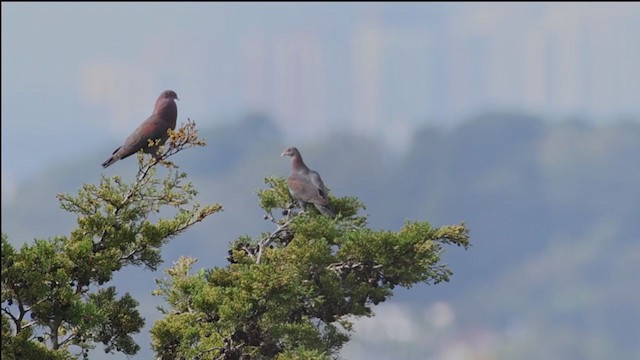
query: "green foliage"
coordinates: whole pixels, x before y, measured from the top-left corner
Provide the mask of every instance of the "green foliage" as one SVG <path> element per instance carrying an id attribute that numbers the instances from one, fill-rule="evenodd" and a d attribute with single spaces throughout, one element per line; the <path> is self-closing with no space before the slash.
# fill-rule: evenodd
<path id="1" fill-rule="evenodd" d="M 168 158 L 187 148 L 205 145 L 204 141 L 198 138 L 194 123 L 190 121 L 175 131 L 171 131 L 167 147 L 162 149 L 158 157 L 145 158 L 142 153 L 138 154 L 138 171 L 134 183 L 128 184 L 118 176 L 108 178 L 103 175 L 99 185 L 85 184 L 77 195 L 58 194 L 62 209 L 77 214 L 77 225 L 68 236 L 58 236 L 46 240 L 38 239 L 31 244 L 26 244 L 18 251 L 8 242 L 6 234 L 2 235 L 2 347 L 3 357 L 19 359 L 65 359 L 78 357 L 72 351 L 74 345 L 86 359 L 89 350 L 99 343 L 103 344 L 105 352 L 117 351 L 129 355 L 136 354 L 140 348 L 131 337 L 143 327 L 144 321 L 137 310 L 138 302 L 128 294 L 118 297 L 115 287 L 97 288 L 112 279 L 113 273 L 127 266 L 139 266 L 154 270 L 161 264 L 161 247 L 174 237 L 208 216 L 221 210 L 220 204 L 204 206 L 192 202 L 197 193 L 190 183 L 185 183 L 186 173 L 181 172 Z M 173 216 L 154 219 L 160 211 L 168 209 L 175 210 Z M 157 165 L 167 168 L 167 175 L 161 180 L 156 177 Z"/>
<path id="2" fill-rule="evenodd" d="M 260 206 L 266 211 L 265 219 L 274 223 L 276 230 L 256 238 L 242 236 L 231 244 L 228 267 L 201 270 L 192 275 L 191 270 L 196 259 L 187 257 L 181 258 L 167 272 L 168 278 L 157 280 L 158 288 L 153 294 L 164 297 L 171 308 L 162 310 L 166 317 L 156 322 L 152 329 L 152 347 L 161 359 L 325 359 L 335 357 L 340 348 L 348 341 L 353 319 L 358 316 L 371 316 L 371 307 L 390 297 L 395 286 L 409 287 L 416 283 L 436 284 L 450 279 L 451 271 L 439 261 L 445 244 L 469 247 L 468 230 L 463 224 L 436 228 L 425 222 L 407 222 L 399 232 L 370 230 L 367 226 L 367 217 L 358 214 L 365 207 L 357 198 L 337 198 L 330 196 L 330 202 L 338 215 L 334 220 L 321 215 L 311 207 L 302 213 L 292 209 L 290 196 L 284 178 L 271 177 L 264 180 L 270 187 L 258 192 Z M 276 209 L 281 211 L 282 217 L 273 216 Z"/>

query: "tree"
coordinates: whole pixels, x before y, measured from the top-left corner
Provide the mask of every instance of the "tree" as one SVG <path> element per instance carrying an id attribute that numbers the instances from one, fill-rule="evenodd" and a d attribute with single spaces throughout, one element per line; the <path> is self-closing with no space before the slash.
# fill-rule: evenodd
<path id="1" fill-rule="evenodd" d="M 63 210 L 78 214 L 77 225 L 68 236 L 58 236 L 48 239 L 39 239 L 16 250 L 8 241 L 6 235 L 2 234 L 2 359 L 73 359 L 81 355 L 87 359 L 89 349 L 102 342 L 105 352 L 117 351 L 132 356 L 140 349 L 130 336 L 140 331 L 145 323 L 137 310 L 138 302 L 128 293 L 119 297 L 114 286 L 103 286 L 111 280 L 114 273 L 128 266 L 137 266 L 155 271 L 162 262 L 160 253 L 163 245 L 198 222 L 223 208 L 218 204 L 203 206 L 193 202 L 197 192 L 190 183 L 185 183 L 186 173 L 179 172 L 177 166 L 167 159 L 184 149 L 205 145 L 204 140 L 198 138 L 195 123 L 190 120 L 176 131 L 172 131 L 166 147 L 162 147 L 158 158 L 138 155 L 138 170 L 135 180 L 130 184 L 125 183 L 120 176 L 102 177 L 99 185 L 85 184 L 77 195 L 57 194 Z M 158 164 L 168 169 L 162 181 L 156 177 Z M 175 210 L 171 217 L 160 217 L 159 211 Z"/>
<path id="2" fill-rule="evenodd" d="M 168 277 L 157 281 L 158 289 L 153 293 L 164 298 L 170 307 L 161 310 L 166 316 L 155 323 L 151 331 L 153 348 L 160 359 L 330 359 L 348 341 L 353 318 L 372 315 L 372 306 L 388 299 L 396 286 L 410 287 L 419 282 L 434 284 L 449 280 L 452 271 L 439 260 L 445 245 L 469 246 L 468 229 L 462 224 L 437 228 L 424 221 L 407 221 L 400 231 L 373 230 L 367 227 L 367 217 L 358 213 L 365 207 L 356 197 L 330 198 L 331 205 L 339 215 L 334 219 L 321 215 L 311 206 L 302 213 L 293 209 L 285 180 L 277 177 L 264 179 L 269 188 L 258 192 L 260 205 L 265 211 L 265 218 L 276 226 L 275 230 L 255 238 L 242 236 L 231 244 L 227 267 L 191 271 L 196 258 L 182 257 L 167 272 Z"/>

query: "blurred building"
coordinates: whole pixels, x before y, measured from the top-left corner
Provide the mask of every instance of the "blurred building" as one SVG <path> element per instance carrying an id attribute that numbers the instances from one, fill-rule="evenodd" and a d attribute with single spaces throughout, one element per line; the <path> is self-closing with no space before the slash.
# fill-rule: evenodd
<path id="1" fill-rule="evenodd" d="M 246 64 L 246 75 L 245 73 L 247 103 L 250 110 L 269 113 L 288 136 L 298 139 L 303 139 L 326 133 L 329 129 L 327 118 L 326 84 L 327 78 L 324 56 L 324 46 L 315 32 L 306 31 L 274 36 L 257 35 L 247 38 L 243 45 Z"/>
<path id="2" fill-rule="evenodd" d="M 640 11 L 630 11 L 628 6 L 597 4 L 527 4 L 489 4 L 462 6 L 445 11 L 439 8 L 425 8 L 419 16 L 396 11 L 392 4 L 378 4 L 361 11 L 347 31 L 334 32 L 330 29 L 302 27 L 298 30 L 275 35 L 253 34 L 243 45 L 246 62 L 246 97 L 251 108 L 269 112 L 290 136 L 309 138 L 336 128 L 352 130 L 367 136 L 379 137 L 391 144 L 405 141 L 415 127 L 425 124 L 451 125 L 482 112 L 497 111 L 525 111 L 551 118 L 584 116 L 596 123 L 640 115 L 640 50 L 639 31 Z"/>

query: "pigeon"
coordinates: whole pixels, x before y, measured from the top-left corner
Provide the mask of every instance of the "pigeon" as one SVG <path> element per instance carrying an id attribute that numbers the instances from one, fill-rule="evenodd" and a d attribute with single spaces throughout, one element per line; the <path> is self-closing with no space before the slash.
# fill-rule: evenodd
<path id="1" fill-rule="evenodd" d="M 177 117 L 177 106 L 174 100 L 179 100 L 177 94 L 171 90 L 165 90 L 160 95 L 156 101 L 153 113 L 132 132 L 126 139 L 123 145 L 117 148 L 113 153 L 109 159 L 102 163 L 102 167 L 106 168 L 118 160 L 126 158 L 142 149 L 146 153 L 150 153 L 157 157 L 157 151 L 160 145 L 164 144 L 168 138 L 168 129 L 175 129 Z M 160 139 L 159 145 L 149 147 L 149 140 L 155 140 Z"/>
<path id="2" fill-rule="evenodd" d="M 312 204 L 323 214 L 330 217 L 335 217 L 335 212 L 330 208 L 327 193 L 323 182 L 319 174 L 315 171 L 309 169 L 304 162 L 299 151 L 296 147 L 288 147 L 282 152 L 281 157 L 288 156 L 292 156 L 292 167 L 291 174 L 287 180 L 289 191 L 294 200 L 299 201 L 303 209 L 306 204 Z"/>

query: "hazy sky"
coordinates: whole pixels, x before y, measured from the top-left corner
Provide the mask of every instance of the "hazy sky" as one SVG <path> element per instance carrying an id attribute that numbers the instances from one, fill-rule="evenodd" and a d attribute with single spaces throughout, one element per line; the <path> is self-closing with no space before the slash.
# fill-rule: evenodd
<path id="1" fill-rule="evenodd" d="M 403 144 L 417 125 L 449 126 L 481 112 L 508 110 L 525 111 L 552 121 L 578 115 L 600 124 L 626 119 L 640 122 L 640 3 L 239 3 L 34 3 L 2 2 L 2 30 L 2 204 L 11 199 L 19 183 L 57 165 L 93 155 L 97 174 L 103 161 L 151 111 L 159 92 L 171 88 L 179 94 L 178 120 L 194 119 L 201 128 L 228 122 L 253 110 L 269 114 L 294 144 L 341 129 L 378 137 L 389 144 Z M 437 303 L 417 317 L 390 303 L 379 307 L 377 316 L 359 323 L 357 330 L 377 342 L 414 340 L 419 318 L 435 318 L 434 328 L 450 323 L 456 314 L 444 303 Z M 368 344 L 352 342 L 343 354 L 357 360 Z M 397 326 L 380 332 L 390 318 Z M 144 352 L 149 353 L 149 343 L 141 343 Z"/>
<path id="2" fill-rule="evenodd" d="M 254 110 L 267 112 L 297 144 L 340 128 L 379 137 L 390 144 L 405 144 L 414 127 L 421 124 L 450 124 L 481 111 L 522 110 L 553 117 L 585 116 L 602 123 L 620 118 L 638 118 L 640 111 L 640 4 L 591 4 L 339 3 L 2 3 L 2 192 L 9 195 L 18 182 L 60 162 L 96 153 L 96 166 L 148 115 L 159 92 L 170 87 L 179 94 L 179 122 L 191 117 L 202 126 L 213 126 Z"/>

